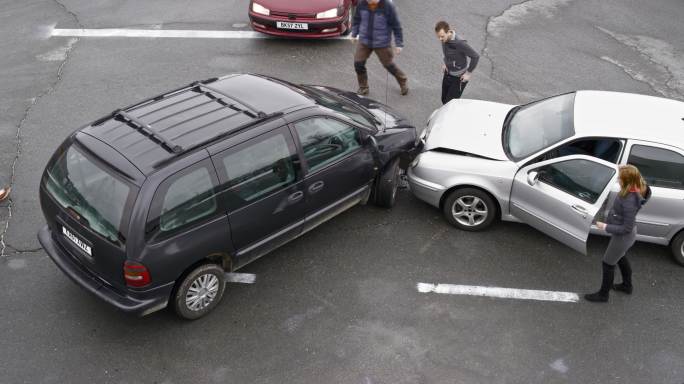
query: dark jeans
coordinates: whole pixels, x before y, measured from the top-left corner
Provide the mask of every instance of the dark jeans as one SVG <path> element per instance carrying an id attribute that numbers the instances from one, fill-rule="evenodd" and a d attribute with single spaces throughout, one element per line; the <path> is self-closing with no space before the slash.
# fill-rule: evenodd
<path id="1" fill-rule="evenodd" d="M 442 85 L 442 94 L 441 99 L 443 104 L 447 103 L 451 100 L 460 98 L 468 82 L 462 82 L 459 76 L 452 76 L 447 73 L 444 73 Z"/>

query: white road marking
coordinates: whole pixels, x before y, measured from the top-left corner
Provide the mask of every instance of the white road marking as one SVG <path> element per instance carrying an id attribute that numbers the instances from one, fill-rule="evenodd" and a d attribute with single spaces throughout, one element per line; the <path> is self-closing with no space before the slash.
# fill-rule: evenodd
<path id="1" fill-rule="evenodd" d="M 191 38 L 214 39 L 259 39 L 270 38 L 270 36 L 255 31 L 227 30 L 170 30 L 148 29 L 121 29 L 110 28 L 106 29 L 52 29 L 51 36 L 78 37 L 128 37 L 155 38 Z M 332 39 L 348 39 L 348 36 L 330 38 Z"/>
<path id="2" fill-rule="evenodd" d="M 575 303 L 579 301 L 579 297 L 576 293 L 568 292 L 516 289 L 510 288 L 490 287 L 461 285 L 417 283 L 417 290 L 422 293 L 427 293 L 431 292 L 443 294 L 481 296 L 500 298 L 546 301 L 565 302 Z"/>
<path id="3" fill-rule="evenodd" d="M 200 30 L 172 30 L 150 29 L 121 29 L 110 28 L 106 29 L 54 29 L 51 36 L 86 37 L 134 37 L 157 38 L 184 38 L 227 39 L 248 39 L 265 38 L 266 35 L 253 31 L 234 31 Z"/>
<path id="4" fill-rule="evenodd" d="M 225 279 L 226 283 L 238 283 L 251 284 L 255 282 L 256 278 L 256 274 L 242 273 L 225 273 Z"/>

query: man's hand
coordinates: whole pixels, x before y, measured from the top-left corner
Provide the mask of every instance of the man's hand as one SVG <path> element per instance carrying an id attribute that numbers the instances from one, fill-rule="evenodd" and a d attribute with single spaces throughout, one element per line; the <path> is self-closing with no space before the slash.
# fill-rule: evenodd
<path id="1" fill-rule="evenodd" d="M 441 69 L 442 73 L 446 73 L 447 71 L 447 66 L 443 63 L 442 62 Z"/>
<path id="2" fill-rule="evenodd" d="M 607 224 L 603 222 L 598 221 L 597 220 L 596 225 L 600 230 L 605 230 L 605 229 L 607 225 Z"/>
<path id="3" fill-rule="evenodd" d="M 467 82 L 469 81 L 471 77 L 471 73 L 467 71 L 466 72 L 462 74 L 460 78 L 461 82 Z"/>
<path id="4" fill-rule="evenodd" d="M 395 47 L 395 54 L 398 55 L 402 52 L 402 47 Z"/>

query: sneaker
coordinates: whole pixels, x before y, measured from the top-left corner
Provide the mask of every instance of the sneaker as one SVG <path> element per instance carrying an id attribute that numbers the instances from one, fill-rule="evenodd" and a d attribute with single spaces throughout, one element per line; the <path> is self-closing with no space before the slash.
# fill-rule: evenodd
<path id="1" fill-rule="evenodd" d="M 407 85 L 406 86 L 405 84 L 400 87 L 400 92 L 402 96 L 405 95 L 407 95 L 409 93 L 409 89 Z"/>
<path id="2" fill-rule="evenodd" d="M 357 94 L 363 96 L 367 96 L 369 93 L 369 87 L 361 87 L 357 90 Z"/>

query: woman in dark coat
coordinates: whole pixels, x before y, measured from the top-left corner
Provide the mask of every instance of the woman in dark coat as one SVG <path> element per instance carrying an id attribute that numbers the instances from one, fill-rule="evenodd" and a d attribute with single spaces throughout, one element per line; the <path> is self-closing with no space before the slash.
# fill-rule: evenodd
<path id="1" fill-rule="evenodd" d="M 584 296 L 586 300 L 594 302 L 608 302 L 610 288 L 629 294 L 633 291 L 632 278 L 632 271 L 629 261 L 625 255 L 628 249 L 634 244 L 637 232 L 636 225 L 636 217 L 638 212 L 651 196 L 651 191 L 643 179 L 638 169 L 631 165 L 620 166 L 619 173 L 619 181 L 621 189 L 613 205 L 607 218 L 607 223 L 597 222 L 597 227 L 611 234 L 611 239 L 603 257 L 602 265 L 603 275 L 600 291 Z M 622 284 L 613 285 L 615 265 L 619 266 L 622 277 Z"/>

